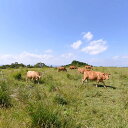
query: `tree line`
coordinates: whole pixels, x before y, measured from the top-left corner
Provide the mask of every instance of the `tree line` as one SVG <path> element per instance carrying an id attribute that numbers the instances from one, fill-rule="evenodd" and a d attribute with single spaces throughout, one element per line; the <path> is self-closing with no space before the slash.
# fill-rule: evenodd
<path id="1" fill-rule="evenodd" d="M 31 64 L 27 65 L 26 65 L 22 63 L 14 62 L 16 63 L 13 63 L 9 65 L 10 64 L 0 66 L 0 69 L 13 68 L 27 67 L 28 68 L 36 68 L 49 67 L 45 64 L 40 62 L 34 65 L 29 65 Z"/>
<path id="2" fill-rule="evenodd" d="M 39 68 L 48 67 L 52 67 L 52 64 L 51 66 L 47 66 L 47 65 L 41 62 L 38 63 L 34 65 L 29 65 L 31 64 L 26 65 L 22 63 L 18 64 L 20 63 L 16 62 L 9 65 L 8 63 L 8 65 L 4 65 L 0 66 L 0 69 L 13 68 L 27 67 L 28 68 Z M 72 65 L 79 67 L 84 66 L 89 64 L 82 62 L 74 60 L 70 63 L 72 64 L 64 65 L 62 66 L 68 67 Z"/>

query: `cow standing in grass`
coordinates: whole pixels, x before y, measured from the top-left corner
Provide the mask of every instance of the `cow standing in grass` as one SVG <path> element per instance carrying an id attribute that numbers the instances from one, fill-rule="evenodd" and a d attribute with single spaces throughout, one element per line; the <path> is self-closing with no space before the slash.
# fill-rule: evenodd
<path id="1" fill-rule="evenodd" d="M 59 73 L 61 71 L 66 71 L 67 73 L 67 69 L 64 67 L 59 67 L 57 68 Z"/>
<path id="2" fill-rule="evenodd" d="M 77 67 L 75 66 L 71 66 L 68 68 L 73 69 L 77 69 Z"/>
<path id="3" fill-rule="evenodd" d="M 88 70 L 92 70 L 93 68 L 93 66 L 89 65 L 88 65 L 84 67 Z"/>
<path id="4" fill-rule="evenodd" d="M 40 80 L 42 74 L 40 72 L 34 71 L 28 71 L 26 77 L 26 81 L 28 81 L 28 79 L 35 81 L 38 81 L 38 85 L 39 84 L 39 80 Z"/>
<path id="5" fill-rule="evenodd" d="M 82 74 L 84 74 L 84 71 L 88 71 L 84 68 L 78 68 L 78 72 Z"/>
<path id="6" fill-rule="evenodd" d="M 100 81 L 101 82 L 102 82 L 105 88 L 106 86 L 104 82 L 104 80 L 110 79 L 109 78 L 110 74 L 106 73 L 99 72 L 93 71 L 84 71 L 84 75 L 82 80 L 82 84 L 86 79 L 86 81 L 89 80 L 93 80 L 97 81 L 96 88 Z"/>

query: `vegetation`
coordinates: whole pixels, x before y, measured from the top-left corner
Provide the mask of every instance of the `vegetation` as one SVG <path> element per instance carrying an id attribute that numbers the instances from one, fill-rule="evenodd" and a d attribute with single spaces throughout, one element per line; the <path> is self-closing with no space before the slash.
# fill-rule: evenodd
<path id="1" fill-rule="evenodd" d="M 19 62 L 14 62 L 16 63 L 12 63 L 11 65 L 4 65 L 0 66 L 0 69 L 13 68 L 27 67 L 28 68 L 38 68 L 49 67 L 43 63 L 40 62 L 34 65 L 33 66 L 29 64 L 30 65 L 21 64 L 23 63 L 19 64 L 17 63 Z"/>
<path id="2" fill-rule="evenodd" d="M 12 68 L 26 67 L 25 66 L 25 65 L 21 63 L 22 64 L 18 64 L 18 62 L 14 62 L 16 63 L 12 63 L 11 65 L 4 65 L 0 66 L 1 69 Z"/>
<path id="3" fill-rule="evenodd" d="M 59 95 L 57 95 L 54 97 L 54 101 L 59 104 L 63 105 L 67 105 L 68 103 L 66 100 L 66 99 Z"/>
<path id="4" fill-rule="evenodd" d="M 5 107 L 6 108 L 11 106 L 11 98 L 9 92 L 8 85 L 4 82 L 0 82 L 0 107 L 3 107 L 1 108 Z"/>
<path id="5" fill-rule="evenodd" d="M 22 78 L 22 77 L 21 73 L 17 72 L 18 73 L 13 74 L 13 77 L 17 80 L 21 80 Z"/>
<path id="6" fill-rule="evenodd" d="M 78 73 L 77 69 L 73 70 L 67 68 L 68 72 L 57 72 L 57 69 L 48 67 L 44 68 L 31 68 L 23 67 L 21 68 L 13 68 L 1 69 L 3 75 L 0 75 L 0 128 L 128 128 L 128 68 L 104 67 L 94 67 L 94 71 L 99 71 L 111 74 L 110 79 L 105 81 L 107 88 L 104 88 L 102 85 L 96 88 L 94 80 L 87 83 L 82 84 L 81 80 L 83 75 L 83 74 Z M 30 81 L 26 83 L 25 77 L 27 70 L 33 70 L 43 72 L 45 72 L 40 80 L 40 85 Z"/>
<path id="7" fill-rule="evenodd" d="M 52 112 L 54 111 L 48 109 L 48 107 L 46 107 L 42 104 L 44 103 L 39 103 L 35 104 L 30 104 L 28 108 L 28 112 L 31 118 L 32 122 L 31 127 L 36 128 L 34 127 L 45 128 L 52 128 L 50 127 L 54 128 L 54 127 L 56 128 L 60 128 L 61 126 L 61 120 L 60 122 L 59 118 L 56 113 Z"/>
<path id="8" fill-rule="evenodd" d="M 89 65 L 86 63 L 74 60 L 71 62 L 72 63 L 65 66 L 69 66 L 73 65 L 79 67 Z"/>

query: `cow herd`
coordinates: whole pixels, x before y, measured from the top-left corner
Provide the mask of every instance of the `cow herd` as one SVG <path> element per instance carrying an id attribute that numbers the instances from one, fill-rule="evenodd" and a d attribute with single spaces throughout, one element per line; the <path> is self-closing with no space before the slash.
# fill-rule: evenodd
<path id="1" fill-rule="evenodd" d="M 83 74 L 82 83 L 84 83 L 84 81 L 92 80 L 97 81 L 96 87 L 98 86 L 99 82 L 102 82 L 105 88 L 106 86 L 104 82 L 104 80 L 108 80 L 110 75 L 111 74 L 95 71 L 93 71 L 93 66 L 87 65 L 89 66 L 82 67 L 84 68 L 79 68 L 75 66 L 70 66 L 69 69 L 77 69 L 79 73 Z M 35 71 L 28 71 L 26 77 L 26 81 L 28 81 L 28 79 L 38 81 L 39 84 L 39 81 L 42 75 L 42 73 Z M 66 71 L 67 73 L 67 69 L 66 68 L 62 66 L 63 67 L 58 67 L 57 70 L 58 72 L 62 71 Z"/>

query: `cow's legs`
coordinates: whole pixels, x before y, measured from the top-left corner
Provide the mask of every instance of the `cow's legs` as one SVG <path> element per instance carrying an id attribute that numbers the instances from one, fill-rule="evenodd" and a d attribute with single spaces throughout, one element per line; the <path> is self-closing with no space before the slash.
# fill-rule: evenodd
<path id="1" fill-rule="evenodd" d="M 39 85 L 39 78 L 37 78 L 38 83 Z"/>
<path id="2" fill-rule="evenodd" d="M 106 88 L 105 82 L 103 80 L 101 81 L 98 80 L 96 86 L 97 88 L 100 81 L 101 82 L 102 82 L 104 87 Z"/>
<path id="3" fill-rule="evenodd" d="M 29 83 L 31 79 L 32 78 L 26 77 L 26 83 Z"/>
<path id="4" fill-rule="evenodd" d="M 83 77 L 82 81 L 82 85 L 84 83 L 85 79 Z"/>
<path id="5" fill-rule="evenodd" d="M 87 82 L 87 78 L 83 78 L 82 81 L 82 85 L 86 79 L 86 83 Z"/>
<path id="6" fill-rule="evenodd" d="M 35 77 L 35 82 L 38 82 L 39 85 L 39 77 L 37 77 L 39 76 Z"/>
<path id="7" fill-rule="evenodd" d="M 105 82 L 103 80 L 102 82 L 103 84 L 106 89 L 106 87 Z"/>
<path id="8" fill-rule="evenodd" d="M 99 82 L 97 82 L 96 87 L 98 87 Z"/>
<path id="9" fill-rule="evenodd" d="M 98 79 L 97 82 L 96 86 L 97 88 L 100 81 Z"/>

